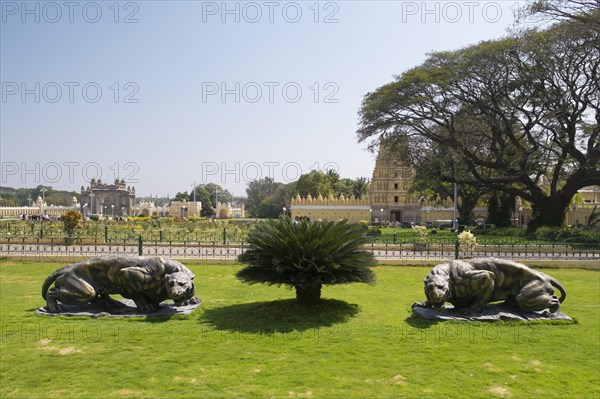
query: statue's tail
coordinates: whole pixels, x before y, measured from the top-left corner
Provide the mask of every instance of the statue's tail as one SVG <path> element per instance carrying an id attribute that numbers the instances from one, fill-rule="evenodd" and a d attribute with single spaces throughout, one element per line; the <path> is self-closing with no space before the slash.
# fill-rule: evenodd
<path id="1" fill-rule="evenodd" d="M 561 294 L 561 296 L 559 299 L 560 303 L 561 303 L 565 300 L 566 296 L 566 292 L 563 286 L 555 279 L 551 277 L 550 278 L 551 285 L 559 290 Z"/>
<path id="2" fill-rule="evenodd" d="M 57 270 L 50 275 L 45 281 L 42 287 L 42 296 L 45 300 L 46 298 L 47 292 L 50 287 L 58 277 L 60 277 L 64 272 L 64 268 L 60 268 L 62 269 Z"/>

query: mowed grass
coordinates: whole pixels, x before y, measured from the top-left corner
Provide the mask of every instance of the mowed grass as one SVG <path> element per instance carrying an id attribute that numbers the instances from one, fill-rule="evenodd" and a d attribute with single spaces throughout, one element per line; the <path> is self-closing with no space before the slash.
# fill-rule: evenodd
<path id="1" fill-rule="evenodd" d="M 285 288 L 242 285 L 233 276 L 240 267 L 235 265 L 191 265 L 203 306 L 187 318 L 138 320 L 118 319 L 96 319 L 35 316 L 35 309 L 45 304 L 39 293 L 44 279 L 61 265 L 4 261 L 0 264 L 1 366 L 0 396 L 4 398 L 101 397 L 169 397 L 346 398 L 448 397 L 587 398 L 600 396 L 600 274 L 595 270 L 545 270 L 563 283 L 569 293 L 562 310 L 576 319 L 577 323 L 533 324 L 509 323 L 425 323 L 411 318 L 410 304 L 423 298 L 422 281 L 430 267 L 376 267 L 378 281 L 375 286 L 359 284 L 324 288 L 325 303 L 314 311 L 298 308 L 293 300 L 294 292 Z"/>

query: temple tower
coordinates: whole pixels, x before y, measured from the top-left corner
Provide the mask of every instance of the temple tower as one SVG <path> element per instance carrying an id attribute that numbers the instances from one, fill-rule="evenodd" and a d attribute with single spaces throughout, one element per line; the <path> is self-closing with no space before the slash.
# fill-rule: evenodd
<path id="1" fill-rule="evenodd" d="M 401 159 L 399 155 L 389 151 L 384 146 L 380 146 L 369 190 L 369 195 L 371 202 L 371 223 L 386 225 L 390 224 L 395 225 L 399 223 L 420 223 L 420 209 L 421 205 L 419 199 L 416 195 L 409 193 L 409 189 L 414 179 L 414 172 L 408 159 Z"/>

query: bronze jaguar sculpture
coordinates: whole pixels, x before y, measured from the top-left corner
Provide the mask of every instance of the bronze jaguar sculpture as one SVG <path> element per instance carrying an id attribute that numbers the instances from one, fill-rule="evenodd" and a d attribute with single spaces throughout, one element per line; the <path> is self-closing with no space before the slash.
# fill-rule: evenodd
<path id="1" fill-rule="evenodd" d="M 199 303 L 199 299 L 194 297 L 195 289 L 193 280 L 195 276 L 190 270 L 180 263 L 174 260 L 157 257 L 124 257 L 112 256 L 94 258 L 78 263 L 66 266 L 52 273 L 45 281 L 42 288 L 42 295 L 46 302 L 46 310 L 51 313 L 57 313 L 64 310 L 63 305 L 97 304 L 105 308 L 111 308 L 124 306 L 121 302 L 111 299 L 109 294 L 118 294 L 134 301 L 139 311 L 144 312 L 154 312 L 158 310 L 160 302 L 171 298 L 177 306 Z M 54 288 L 50 287 L 54 282 Z"/>
<path id="2" fill-rule="evenodd" d="M 566 292 L 560 283 L 550 276 L 521 264 L 512 261 L 493 258 L 486 258 L 467 261 L 457 260 L 435 266 L 424 280 L 426 298 L 426 302 L 415 302 L 412 307 L 425 307 L 442 308 L 445 302 L 451 303 L 455 309 L 469 313 L 482 313 L 489 302 L 504 301 L 504 305 L 527 312 L 541 311 L 546 314 L 557 314 L 560 305 L 566 297 Z M 562 293 L 560 298 L 554 295 L 554 287 Z"/>

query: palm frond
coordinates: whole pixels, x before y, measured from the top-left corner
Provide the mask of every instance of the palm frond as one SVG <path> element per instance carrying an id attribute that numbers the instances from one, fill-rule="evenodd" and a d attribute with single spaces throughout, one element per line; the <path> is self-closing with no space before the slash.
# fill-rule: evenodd
<path id="1" fill-rule="evenodd" d="M 238 257 L 239 261 L 249 265 L 236 274 L 238 279 L 247 283 L 263 283 L 299 287 L 354 283 L 359 282 L 374 284 L 376 275 L 368 268 L 377 262 L 371 253 L 362 249 L 363 245 L 369 243 L 370 239 L 366 234 L 367 230 L 363 225 L 340 222 L 313 222 L 305 221 L 297 222 L 284 218 L 259 224 L 249 231 L 248 238 L 249 248 Z"/>

